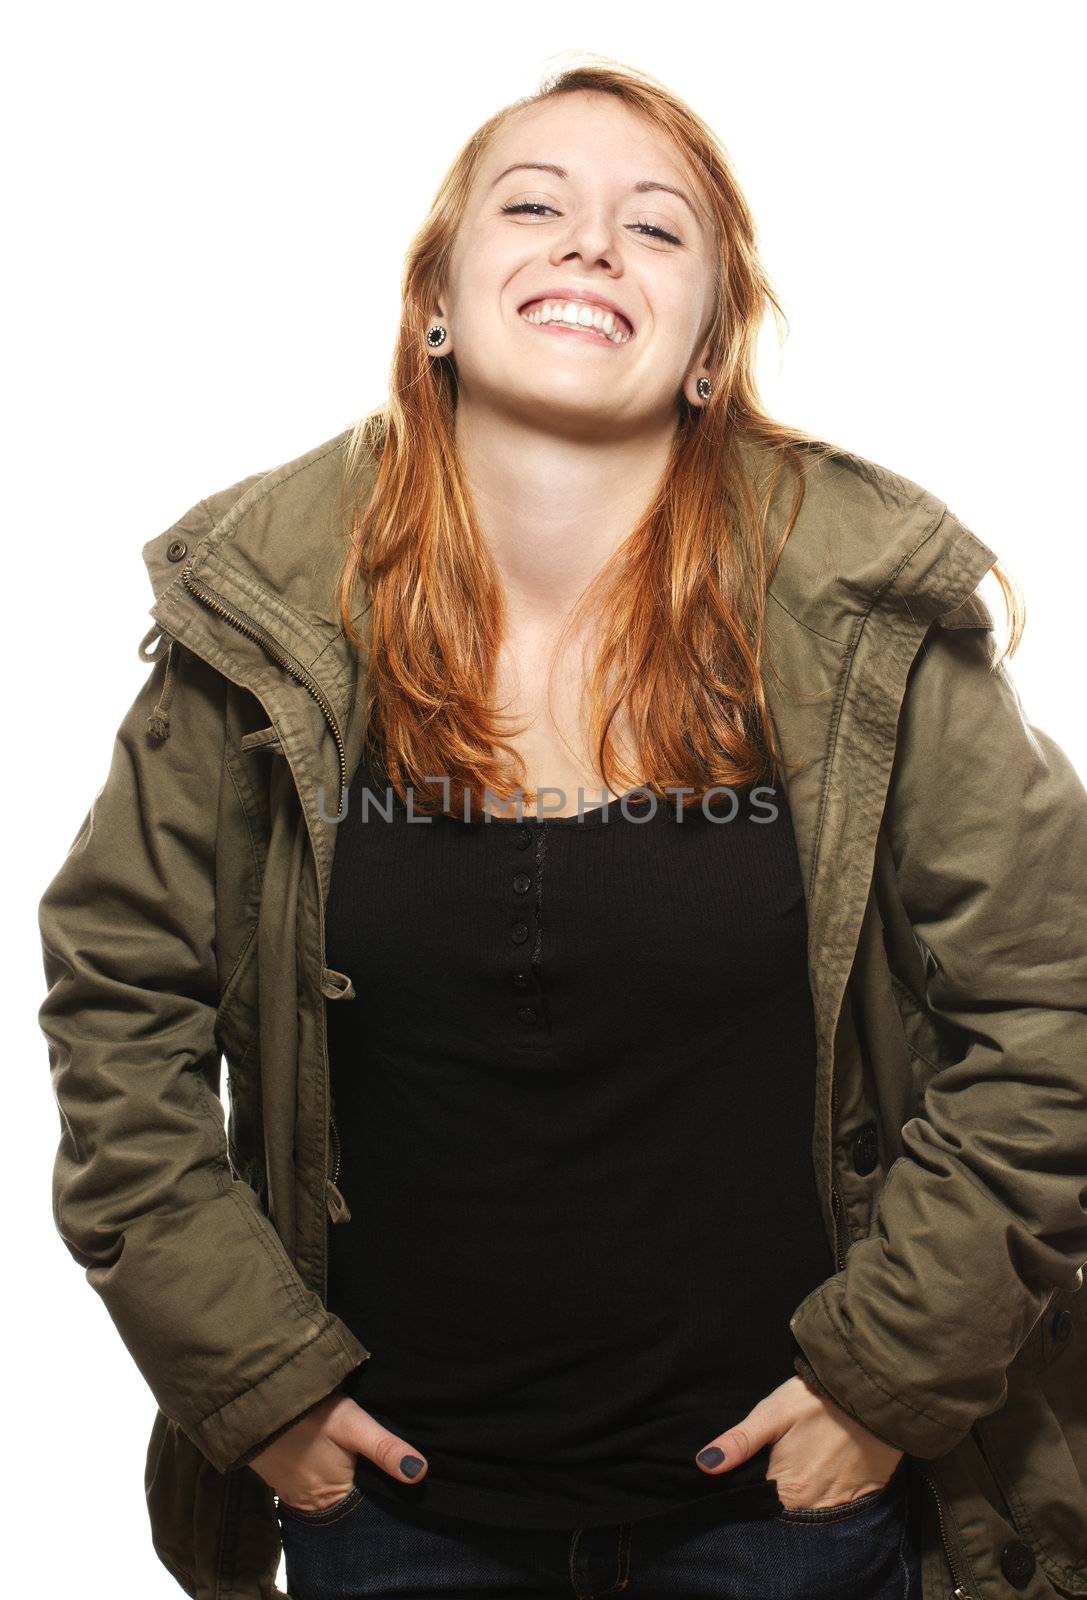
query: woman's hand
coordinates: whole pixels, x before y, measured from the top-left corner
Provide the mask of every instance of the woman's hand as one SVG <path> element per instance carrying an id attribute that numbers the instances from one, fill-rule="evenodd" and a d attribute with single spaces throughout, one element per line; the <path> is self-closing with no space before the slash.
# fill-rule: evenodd
<path id="1" fill-rule="evenodd" d="M 832 1402 L 808 1386 L 799 1376 L 792 1376 L 759 1402 L 742 1421 L 722 1434 L 695 1457 L 700 1467 L 714 1475 L 722 1474 L 749 1459 L 766 1444 L 772 1444 L 765 1477 L 775 1479 L 782 1504 L 789 1508 L 839 1505 L 886 1485 L 904 1454 L 868 1431 Z"/>
<path id="2" fill-rule="evenodd" d="M 353 1486 L 357 1455 L 366 1455 L 391 1477 L 401 1482 L 419 1482 L 425 1476 L 427 1463 L 420 1453 L 386 1428 L 348 1396 L 337 1389 L 248 1463 L 286 1504 L 303 1511 L 324 1510 L 346 1496 Z"/>

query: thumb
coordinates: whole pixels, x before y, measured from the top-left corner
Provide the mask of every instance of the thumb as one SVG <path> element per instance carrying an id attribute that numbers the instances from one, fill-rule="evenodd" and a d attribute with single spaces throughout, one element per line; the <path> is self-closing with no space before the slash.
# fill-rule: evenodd
<path id="1" fill-rule="evenodd" d="M 407 1441 L 386 1428 L 364 1408 L 354 1404 L 350 1420 L 345 1419 L 342 1429 L 342 1442 L 349 1448 L 367 1457 L 388 1475 L 398 1481 L 418 1482 L 425 1476 L 428 1465 L 424 1456 Z"/>
<path id="2" fill-rule="evenodd" d="M 745 1462 L 767 1444 L 777 1439 L 782 1430 L 777 1410 L 766 1400 L 761 1400 L 741 1421 L 720 1435 L 696 1454 L 695 1461 L 709 1474 L 722 1474 Z"/>

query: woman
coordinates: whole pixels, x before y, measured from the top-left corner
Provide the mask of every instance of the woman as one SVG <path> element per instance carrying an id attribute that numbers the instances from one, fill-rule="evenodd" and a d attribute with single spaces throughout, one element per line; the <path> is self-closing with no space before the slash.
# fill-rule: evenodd
<path id="1" fill-rule="evenodd" d="M 112 1315 L 159 1402 L 145 1479 L 156 1550 L 190 1596 L 271 1597 L 282 1541 L 292 1596 L 604 1594 L 869 1599 L 1087 1594 L 1083 1259 L 1087 796 L 1060 748 L 1024 720 L 976 585 L 996 571 L 1017 643 L 1022 612 L 993 552 L 917 484 L 767 418 L 751 379 L 754 342 L 770 293 L 746 206 L 718 143 L 694 113 L 646 75 L 595 65 L 571 71 L 485 123 L 453 164 L 410 254 L 389 406 L 321 447 L 206 499 L 143 550 L 154 585 L 152 673 L 121 725 L 110 773 L 40 908 L 48 992 L 40 1013 L 64 1125 L 54 1178 L 57 1226 Z M 225 1131 L 216 1097 L 223 1054 L 232 1092 Z"/>

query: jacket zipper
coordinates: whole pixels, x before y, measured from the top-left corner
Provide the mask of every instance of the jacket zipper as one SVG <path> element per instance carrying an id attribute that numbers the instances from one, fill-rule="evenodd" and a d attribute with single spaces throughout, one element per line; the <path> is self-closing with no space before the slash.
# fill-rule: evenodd
<path id="1" fill-rule="evenodd" d="M 334 1102 L 330 1091 L 330 1115 L 329 1120 L 332 1148 L 332 1167 L 326 1181 L 326 1206 L 330 1219 L 335 1223 L 348 1222 L 351 1217 L 351 1212 L 344 1197 L 337 1184 L 340 1168 L 342 1150 L 340 1137 L 335 1117 Z"/>
<path id="2" fill-rule="evenodd" d="M 336 815 L 341 812 L 344 792 L 348 783 L 345 743 L 332 707 L 319 683 L 306 668 L 254 619 L 227 607 L 219 596 L 191 574 L 187 565 L 182 571 L 181 578 L 188 589 L 206 606 L 225 618 L 236 628 L 256 641 L 282 666 L 307 688 L 319 705 L 335 740 L 338 752 L 340 773 Z"/>
<path id="3" fill-rule="evenodd" d="M 330 1111 L 330 1127 L 332 1138 L 333 1156 L 330 1177 L 333 1184 L 337 1181 L 339 1174 L 342 1150 L 334 1111 Z"/>
<path id="4" fill-rule="evenodd" d="M 834 1174 L 833 1148 L 834 1132 L 836 1124 L 836 1081 L 831 1061 L 831 1101 L 830 1126 L 828 1139 L 829 1155 L 829 1181 L 834 1237 L 833 1245 L 835 1257 L 836 1271 L 841 1271 L 845 1264 L 846 1251 L 841 1243 L 841 1229 L 840 1225 L 843 1214 L 843 1205 Z"/>
<path id="5" fill-rule="evenodd" d="M 305 667 L 254 619 L 227 606 L 219 595 L 191 574 L 190 564 L 182 569 L 181 578 L 186 587 L 204 605 L 225 619 L 241 632 L 255 641 L 310 692 L 318 704 L 335 739 L 339 761 L 339 791 L 335 815 L 340 814 L 348 781 L 345 743 L 333 709 L 321 686 Z M 326 1209 L 332 1222 L 349 1221 L 351 1213 L 336 1182 L 339 1174 L 341 1147 L 335 1120 L 332 1090 L 328 1084 L 329 1115 L 325 1133 Z M 330 1156 L 333 1151 L 331 1172 L 329 1168 Z"/>
<path id="6" fill-rule="evenodd" d="M 845 1264 L 845 1254 L 840 1241 L 840 1231 L 839 1224 L 842 1207 L 840 1196 L 836 1183 L 832 1180 L 831 1194 L 835 1239 L 835 1253 L 836 1271 L 841 1271 Z"/>
<path id="7" fill-rule="evenodd" d="M 936 1506 L 941 1538 L 948 1567 L 951 1573 L 954 1586 L 946 1600 L 974 1600 L 973 1592 L 966 1586 L 958 1569 L 947 1534 L 942 1502 L 933 1477 L 928 1469 L 915 1462 L 921 1475 L 932 1493 Z"/>

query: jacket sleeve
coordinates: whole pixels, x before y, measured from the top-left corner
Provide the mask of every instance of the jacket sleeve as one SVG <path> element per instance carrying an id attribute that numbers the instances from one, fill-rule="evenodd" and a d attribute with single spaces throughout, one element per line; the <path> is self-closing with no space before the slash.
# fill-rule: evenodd
<path id="1" fill-rule="evenodd" d="M 302 1281 L 251 1187 L 232 1175 L 221 1099 L 215 900 L 216 823 L 224 763 L 226 679 L 171 640 L 178 653 L 169 738 L 155 743 L 148 725 L 164 684 L 166 652 L 156 662 L 117 730 L 108 775 L 40 903 L 39 918 L 47 991 L 39 1012 L 61 1124 L 52 1182 L 54 1222 L 69 1253 L 83 1267 L 160 1406 L 220 1472 L 239 1465 L 335 1387 L 369 1353 Z"/>
<path id="2" fill-rule="evenodd" d="M 1007 1394 L 1006 1372 L 1055 1291 L 1079 1289 L 1087 1246 L 1087 795 L 1068 758 L 1053 740 L 1027 721 L 1011 678 L 995 660 L 995 637 L 984 628 L 931 628 L 907 685 L 885 816 L 900 895 L 928 969 L 926 1005 L 941 1036 L 954 1042 L 902 1131 L 904 1151 L 887 1173 L 871 1235 L 853 1244 L 844 1267 L 803 1300 L 789 1324 L 804 1356 L 795 1365 L 871 1431 L 904 1452 L 933 1459 L 957 1445 L 976 1420 L 1000 1408 Z"/>

